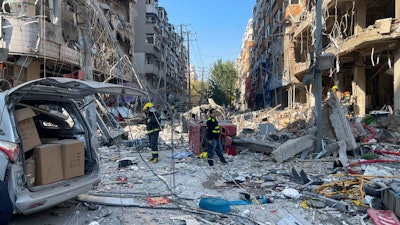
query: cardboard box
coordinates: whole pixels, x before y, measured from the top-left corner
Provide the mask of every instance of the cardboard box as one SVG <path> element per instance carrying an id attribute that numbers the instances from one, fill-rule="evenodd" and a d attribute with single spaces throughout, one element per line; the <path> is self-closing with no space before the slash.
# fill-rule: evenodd
<path id="1" fill-rule="evenodd" d="M 84 142 L 73 139 L 65 139 L 61 140 L 58 140 L 51 143 L 59 144 L 61 145 L 62 157 L 63 173 L 64 179 L 68 179 L 84 175 L 84 153 L 85 155 L 84 146 Z"/>
<path id="2" fill-rule="evenodd" d="M 63 180 L 63 168 L 62 163 L 61 144 L 46 144 L 38 146 L 34 149 L 34 158 L 36 162 L 36 179 L 35 185 L 43 185 L 51 183 L 58 181 Z"/>
<path id="3" fill-rule="evenodd" d="M 39 145 L 41 145 L 41 141 L 35 125 L 33 119 L 33 118 L 36 114 L 35 113 L 32 109 L 28 108 L 24 108 L 15 111 L 15 115 L 18 125 L 18 130 L 22 141 L 23 147 L 24 152 L 28 151 Z"/>
<path id="4" fill-rule="evenodd" d="M 51 143 L 58 140 L 58 138 L 40 138 L 42 144 L 46 144 Z"/>

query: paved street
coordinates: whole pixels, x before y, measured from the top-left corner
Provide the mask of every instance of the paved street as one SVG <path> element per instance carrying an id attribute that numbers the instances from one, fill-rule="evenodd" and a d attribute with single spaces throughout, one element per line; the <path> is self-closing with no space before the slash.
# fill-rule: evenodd
<path id="1" fill-rule="evenodd" d="M 126 207 L 95 204 L 73 200 L 42 212 L 26 216 L 21 215 L 15 216 L 12 225 L 47 225 L 98 224 L 111 225 L 122 224 L 126 225 L 141 224 L 185 224 L 180 216 L 185 215 L 187 225 L 191 221 L 196 221 L 200 224 L 277 224 L 284 221 L 301 222 L 298 224 L 343 224 L 338 219 L 347 221 L 347 224 L 356 224 L 358 217 L 345 215 L 333 208 L 329 208 L 322 210 L 304 209 L 299 205 L 300 201 L 284 197 L 280 191 L 287 187 L 300 188 L 290 179 L 290 168 L 304 169 L 308 174 L 321 174 L 331 169 L 331 162 L 303 163 L 292 161 L 282 164 L 275 163 L 266 155 L 243 150 L 236 156 L 227 156 L 228 165 L 223 165 L 217 161 L 213 168 L 209 167 L 205 159 L 190 156 L 179 159 L 171 159 L 172 152 L 166 145 L 162 145 L 160 153 L 160 162 L 156 164 L 148 164 L 143 160 L 148 154 L 134 147 L 114 146 L 101 148 L 102 170 L 102 182 L 99 187 L 87 196 L 97 196 L 98 201 L 113 204 L 108 198 L 119 199 L 122 205 L 129 199 L 130 203 Z M 276 200 L 272 203 L 262 204 L 239 205 L 231 206 L 230 214 L 222 214 L 215 212 L 208 212 L 201 209 L 196 205 L 196 200 L 206 196 L 220 197 L 229 200 L 239 200 L 240 191 L 271 196 Z M 128 156 L 132 159 L 133 165 L 122 168 L 118 168 L 117 160 Z M 154 200 L 159 197 L 164 197 L 170 199 L 169 203 L 150 204 L 149 197 Z M 178 144 L 174 153 L 185 152 L 186 144 Z M 313 219 L 318 223 L 310 223 Z"/>

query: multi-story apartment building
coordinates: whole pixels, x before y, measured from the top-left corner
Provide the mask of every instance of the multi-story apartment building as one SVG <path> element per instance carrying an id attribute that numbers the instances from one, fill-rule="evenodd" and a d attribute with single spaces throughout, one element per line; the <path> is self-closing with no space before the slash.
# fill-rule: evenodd
<path id="1" fill-rule="evenodd" d="M 346 1 L 324 0 L 322 6 L 322 54 L 332 53 L 335 59 L 333 68 L 322 71 L 323 94 L 325 95 L 332 86 L 338 86 L 341 92 L 350 92 L 354 103 L 354 110 L 356 115 L 363 116 L 371 110 L 379 109 L 386 105 L 394 106 L 394 112 L 399 114 L 400 108 L 400 0 L 365 1 L 365 0 Z M 288 60 L 284 68 L 291 76 L 301 81 L 309 74 L 310 61 L 310 53 L 315 51 L 315 23 L 316 19 L 315 1 L 303 0 L 299 1 L 290 1 L 286 8 L 285 20 L 288 25 L 286 33 L 285 60 Z"/>
<path id="2" fill-rule="evenodd" d="M 333 55 L 335 65 L 330 69 L 326 69 L 322 71 L 323 98 L 333 86 L 337 86 L 341 92 L 350 92 L 354 105 L 355 115 L 363 116 L 371 110 L 379 109 L 386 105 L 392 106 L 395 113 L 400 114 L 400 51 L 400 0 L 388 0 L 376 1 L 362 0 L 346 1 L 322 0 L 322 37 L 322 56 Z M 257 0 L 253 10 L 254 48 L 252 54 L 250 74 L 252 82 L 252 97 L 248 103 L 250 108 L 258 108 L 276 105 L 290 106 L 297 102 L 314 104 L 314 86 L 308 84 L 314 73 L 312 63 L 315 59 L 316 23 L 316 16 L 315 1 L 307 0 Z M 261 105 L 252 106 L 253 102 L 263 102 Z"/>
<path id="3" fill-rule="evenodd" d="M 187 55 L 182 36 L 176 32 L 174 26 L 168 22 L 167 12 L 154 1 L 118 0 L 108 1 L 88 0 L 62 0 L 40 1 L 31 0 L 9 1 L 0 1 L 2 5 L 1 20 L 1 53 L 2 83 L 8 88 L 22 82 L 42 77 L 57 76 L 65 76 L 138 86 L 148 89 L 150 94 L 155 93 L 156 97 L 182 102 L 187 92 L 185 87 L 187 82 L 185 75 L 187 68 L 186 63 Z"/>
<path id="4" fill-rule="evenodd" d="M 250 100 L 248 103 L 250 108 L 257 109 L 273 106 L 280 104 L 284 106 L 287 105 L 287 92 L 286 87 L 290 82 L 287 77 L 286 71 L 283 70 L 283 42 L 284 24 L 282 21 L 284 9 L 284 0 L 257 0 L 253 12 L 253 33 L 254 47 L 252 52 L 250 72 L 251 80 L 251 95 Z"/>
<path id="5" fill-rule="evenodd" d="M 2 5 L 0 33 L 1 37 L 2 54 L 1 63 L 3 82 L 8 82 L 11 86 L 34 79 L 42 77 L 60 77 L 64 76 L 117 83 L 128 82 L 137 82 L 132 64 L 133 40 L 133 32 L 132 27 L 135 9 L 135 0 L 110 1 L 102 2 L 96 0 L 88 1 L 78 0 L 74 1 L 66 0 L 37 1 L 33 0 L 9 1 L 0 1 Z"/>
<path id="6" fill-rule="evenodd" d="M 2 9 L 0 16 L 0 66 L 1 70 L 0 77 L 1 89 L 5 90 L 24 82 L 45 77 L 66 77 L 115 83 L 139 87 L 143 79 L 136 73 L 133 57 L 133 46 L 134 38 L 133 21 L 136 13 L 135 6 L 136 0 L 103 1 L 93 0 L 50 0 L 46 1 L 26 0 L 1 0 Z M 99 115 L 110 113 L 106 110 L 95 111 L 94 103 L 85 108 L 91 116 L 89 122 L 94 129 L 97 125 L 101 130 L 104 138 L 109 140 L 125 132 L 111 119 L 101 121 L 111 117 Z M 105 101 L 97 101 L 99 108 L 104 109 L 105 103 L 109 106 L 116 106 L 125 101 L 138 102 L 136 96 L 120 96 L 120 98 L 111 97 Z M 107 125 L 114 130 L 112 131 L 106 127 Z"/>
<path id="7" fill-rule="evenodd" d="M 152 88 L 157 91 L 163 99 L 167 99 L 173 102 L 185 102 L 187 93 L 187 80 L 185 75 L 187 72 L 187 52 L 183 42 L 183 37 L 168 20 L 167 12 L 164 8 L 159 6 L 157 0 L 139 0 L 136 5 L 138 16 L 135 20 L 135 60 L 138 73 L 143 75 Z M 157 102 L 157 96 L 152 96 L 156 99 L 150 99 Z"/>
<path id="8" fill-rule="evenodd" d="M 248 104 L 250 102 L 251 90 L 251 76 L 249 76 L 250 65 L 250 59 L 252 51 L 253 45 L 253 19 L 249 19 L 243 36 L 242 41 L 241 51 L 237 59 L 236 58 L 235 66 L 238 72 L 238 78 L 236 82 L 236 87 L 239 91 L 239 95 L 237 100 L 238 108 L 243 111 L 250 107 Z"/>

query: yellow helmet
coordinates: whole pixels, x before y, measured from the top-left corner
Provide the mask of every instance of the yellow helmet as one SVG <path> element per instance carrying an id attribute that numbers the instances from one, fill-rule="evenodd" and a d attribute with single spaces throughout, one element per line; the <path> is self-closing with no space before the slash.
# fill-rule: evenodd
<path id="1" fill-rule="evenodd" d="M 337 86 L 333 86 L 332 89 L 333 91 L 338 90 L 338 87 Z"/>
<path id="2" fill-rule="evenodd" d="M 147 104 L 146 102 L 143 108 L 143 110 L 148 110 L 148 109 L 153 107 L 154 106 L 151 102 L 147 102 Z"/>

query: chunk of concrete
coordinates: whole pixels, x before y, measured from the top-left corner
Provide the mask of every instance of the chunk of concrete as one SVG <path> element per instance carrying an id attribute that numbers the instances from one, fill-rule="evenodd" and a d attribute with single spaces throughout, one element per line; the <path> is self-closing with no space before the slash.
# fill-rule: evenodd
<path id="1" fill-rule="evenodd" d="M 329 120 L 330 124 L 332 127 L 335 134 L 336 138 L 338 141 L 343 140 L 346 142 L 346 146 L 347 150 L 352 150 L 356 148 L 357 146 L 355 139 L 353 135 L 351 127 L 348 119 L 345 115 L 342 108 L 341 107 L 339 102 L 335 95 L 331 95 L 327 100 L 325 106 L 328 109 L 329 113 Z"/>
<path id="2" fill-rule="evenodd" d="M 271 123 L 261 123 L 263 124 L 259 124 L 259 131 L 260 135 L 263 135 L 276 134 L 276 130 L 273 124 Z"/>
<path id="3" fill-rule="evenodd" d="M 279 162 L 283 162 L 299 153 L 300 153 L 306 150 L 313 148 L 315 139 L 315 137 L 310 135 L 305 135 L 307 136 L 303 136 L 296 139 L 291 139 L 287 141 L 281 145 L 271 153 L 272 157 L 277 161 Z"/>

